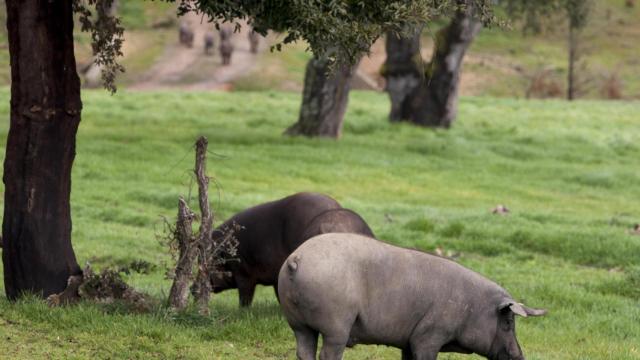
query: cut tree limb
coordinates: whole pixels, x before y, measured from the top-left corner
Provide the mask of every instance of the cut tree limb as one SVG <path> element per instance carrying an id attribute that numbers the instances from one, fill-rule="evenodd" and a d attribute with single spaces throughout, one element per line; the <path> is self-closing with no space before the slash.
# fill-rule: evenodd
<path id="1" fill-rule="evenodd" d="M 188 294 L 189 284 L 192 279 L 192 271 L 193 265 L 196 255 L 196 242 L 192 230 L 192 222 L 196 215 L 190 209 L 184 199 L 180 196 L 178 205 L 179 206 L 175 232 L 175 240 L 178 246 L 178 258 L 174 275 L 173 283 L 169 295 L 169 304 L 173 309 L 181 310 L 186 307 L 188 300 Z"/>
<path id="2" fill-rule="evenodd" d="M 201 314 L 208 314 L 208 306 L 211 290 L 209 274 L 210 267 L 208 259 L 212 246 L 211 234 L 212 230 L 213 217 L 210 209 L 208 197 L 208 189 L 209 179 L 206 174 L 206 157 L 208 141 L 205 137 L 200 137 L 196 143 L 196 166 L 194 171 L 198 185 L 199 199 L 199 203 L 201 214 L 201 220 L 198 239 L 197 238 L 198 254 L 198 272 L 194 283 L 192 289 L 197 305 Z"/>

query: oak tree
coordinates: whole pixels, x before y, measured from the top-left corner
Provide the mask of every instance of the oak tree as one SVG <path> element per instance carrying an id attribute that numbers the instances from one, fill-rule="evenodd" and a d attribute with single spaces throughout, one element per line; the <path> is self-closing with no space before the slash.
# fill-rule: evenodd
<path id="1" fill-rule="evenodd" d="M 392 33 L 387 34 L 386 43 L 387 58 L 382 73 L 386 80 L 386 89 L 391 101 L 391 111 L 389 117 L 392 122 L 405 121 L 424 126 L 449 128 L 455 119 L 457 111 L 459 79 L 465 53 L 482 26 L 482 5 L 470 0 L 457 0 L 450 22 L 435 35 L 434 48 L 430 61 L 426 62 L 421 58 L 420 47 L 421 26 L 411 28 L 403 35 Z"/>
<path id="2" fill-rule="evenodd" d="M 15 299 L 26 291 L 45 296 L 63 291 L 69 277 L 81 273 L 71 243 L 71 216 L 70 207 L 71 171 L 75 153 L 76 135 L 81 117 L 80 81 L 77 74 L 73 42 L 74 12 L 79 15 L 82 28 L 91 31 L 95 61 L 102 65 L 105 84 L 112 89 L 115 74 L 123 69 L 115 60 L 121 54 L 122 28 L 117 18 L 105 13 L 113 0 L 6 0 L 8 37 L 11 67 L 11 99 L 10 126 L 4 165 L 5 200 L 2 234 L 5 290 L 9 299 Z M 381 33 L 399 30 L 399 24 L 417 25 L 428 20 L 431 15 L 451 5 L 452 0 L 412 0 L 398 1 L 378 0 L 296 1 L 292 0 L 252 1 L 177 0 L 180 12 L 198 11 L 217 23 L 247 19 L 257 32 L 264 34 L 269 30 L 286 32 L 285 43 L 304 39 L 317 57 L 327 56 L 329 49 L 336 49 L 335 58 L 329 58 L 333 63 L 336 59 L 352 64 Z"/>

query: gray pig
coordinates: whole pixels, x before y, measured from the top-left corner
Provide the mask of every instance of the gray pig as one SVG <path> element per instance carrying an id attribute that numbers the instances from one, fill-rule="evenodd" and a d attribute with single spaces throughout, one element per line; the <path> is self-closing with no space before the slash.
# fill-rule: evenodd
<path id="1" fill-rule="evenodd" d="M 322 360 L 341 359 L 345 348 L 358 344 L 382 344 L 402 349 L 402 359 L 434 360 L 439 352 L 477 353 L 489 359 L 502 360 L 520 360 L 524 358 L 516 338 L 514 316 L 541 316 L 547 311 L 529 308 L 517 302 L 500 286 L 478 274 L 450 260 L 421 252 L 397 247 L 361 235 L 340 233 L 329 233 L 310 238 L 290 255 L 281 268 L 278 281 L 281 306 L 286 318 L 296 337 L 298 359 L 306 360 L 315 359 L 319 332 L 323 337 L 323 345 L 320 356 Z"/>

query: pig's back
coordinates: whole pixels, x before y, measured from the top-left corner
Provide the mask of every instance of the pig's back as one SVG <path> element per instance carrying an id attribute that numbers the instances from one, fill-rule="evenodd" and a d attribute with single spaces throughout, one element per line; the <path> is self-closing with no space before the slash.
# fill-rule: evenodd
<path id="1" fill-rule="evenodd" d="M 471 313 L 478 304 L 477 299 L 501 289 L 491 281 L 449 260 L 417 251 L 398 247 L 360 235 L 341 233 L 331 233 L 317 236 L 308 240 L 289 256 L 280 272 L 280 300 L 291 305 L 314 309 L 310 318 L 308 312 L 303 311 L 298 314 L 300 323 L 309 324 L 321 331 L 327 317 L 332 316 L 353 321 L 351 335 L 353 343 L 376 343 L 403 347 L 418 323 L 426 318 L 447 323 L 453 330 L 465 320 L 465 313 Z"/>
<path id="2" fill-rule="evenodd" d="M 331 233 L 316 236 L 308 240 L 289 256 L 280 272 L 279 283 L 280 299 L 288 319 L 311 327 L 323 332 L 323 328 L 339 321 L 350 321 L 352 343 L 381 343 L 397 346 L 403 346 L 419 319 L 416 315 L 422 306 L 421 291 L 418 282 L 421 271 L 415 253 L 361 235 L 342 233 Z M 295 309 L 314 309 L 300 311 Z M 333 317 L 337 320 L 326 320 Z"/>

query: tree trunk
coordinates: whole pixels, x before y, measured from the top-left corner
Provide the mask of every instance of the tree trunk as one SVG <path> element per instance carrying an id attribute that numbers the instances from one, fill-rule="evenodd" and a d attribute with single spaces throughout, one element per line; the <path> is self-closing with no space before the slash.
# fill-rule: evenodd
<path id="1" fill-rule="evenodd" d="M 10 123 L 4 167 L 5 200 L 2 235 L 4 240 L 3 259 L 5 290 L 8 298 L 14 300 L 24 292 L 32 292 L 44 297 L 61 292 L 66 288 L 69 277 L 81 273 L 71 245 L 71 219 L 70 208 L 71 170 L 75 152 L 75 139 L 81 112 L 80 85 L 74 56 L 72 0 L 6 0 L 11 70 L 11 106 Z"/>
<path id="2" fill-rule="evenodd" d="M 420 36 L 422 31 L 422 27 L 414 29 L 410 37 L 403 37 L 393 33 L 388 33 L 385 44 L 387 57 L 383 68 L 382 73 L 386 81 L 385 90 L 389 95 L 391 102 L 391 111 L 389 117 L 390 121 L 394 122 L 401 121 L 408 121 L 411 117 L 411 99 L 418 86 L 425 81 L 424 68 L 423 60 L 421 56 Z"/>
<path id="3" fill-rule="evenodd" d="M 399 86 L 396 78 L 386 87 L 392 99 L 392 112 L 390 116 L 391 121 L 406 120 L 418 125 L 449 128 L 457 115 L 457 106 L 459 79 L 463 58 L 469 46 L 481 28 L 481 22 L 474 17 L 475 10 L 469 0 L 459 0 L 461 7 L 455 14 L 449 25 L 439 31 L 436 36 L 433 55 L 423 74 L 412 76 L 410 81 L 405 80 Z M 392 45 L 392 47 L 404 46 L 413 50 L 414 46 L 419 46 L 419 39 L 414 38 L 398 40 L 402 42 L 407 42 L 407 45 Z M 422 61 L 417 50 L 414 58 L 409 58 L 412 64 L 408 64 L 406 68 L 413 68 Z M 390 69 L 386 75 L 388 79 L 398 76 Z M 422 75 L 423 80 L 416 85 L 413 83 Z M 394 99 L 401 99 L 400 103 L 394 108 Z M 394 42 L 393 36 L 390 41 Z M 398 91 L 397 87 L 403 90 Z"/>
<path id="4" fill-rule="evenodd" d="M 319 136 L 340 138 L 345 113 L 347 106 L 351 79 L 356 66 L 337 64 L 335 69 L 329 70 L 329 60 L 313 58 L 307 64 L 304 83 L 303 98 L 298 121 L 284 132 L 289 135 Z"/>
<path id="5" fill-rule="evenodd" d="M 576 96 L 575 69 L 575 65 L 578 57 L 577 52 L 577 43 L 578 41 L 576 32 L 578 31 L 571 25 L 569 27 L 569 31 L 568 46 L 569 50 L 568 57 L 568 75 L 567 98 L 569 101 L 574 100 Z"/>

